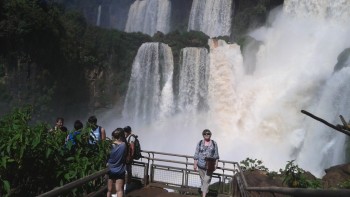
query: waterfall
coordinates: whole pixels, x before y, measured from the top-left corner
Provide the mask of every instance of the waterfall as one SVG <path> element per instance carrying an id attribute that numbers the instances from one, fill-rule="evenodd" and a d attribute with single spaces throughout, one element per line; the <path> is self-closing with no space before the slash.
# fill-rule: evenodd
<path id="1" fill-rule="evenodd" d="M 96 26 L 100 26 L 101 14 L 101 5 L 98 6 L 98 10 L 97 17 Z"/>
<path id="2" fill-rule="evenodd" d="M 171 2 L 168 0 L 136 0 L 130 7 L 126 24 L 125 31 L 128 32 L 141 32 L 152 36 L 158 31 L 159 31 L 165 34 L 169 32 L 170 28 Z"/>
<path id="3" fill-rule="evenodd" d="M 146 123 L 164 118 L 165 118 L 172 114 L 174 105 L 172 81 L 173 73 L 173 58 L 171 49 L 168 45 L 160 43 L 144 43 L 139 49 L 132 66 L 132 71 L 124 106 L 123 115 L 124 118 L 131 123 L 136 124 Z"/>
<path id="4" fill-rule="evenodd" d="M 206 34 L 211 37 L 226 36 L 230 36 L 231 28 L 232 6 L 232 0 L 193 0 L 188 26 L 188 30 L 202 31 Z"/>
<path id="5" fill-rule="evenodd" d="M 171 57 L 171 53 L 160 52 L 160 47 L 168 48 L 163 44 L 148 43 L 141 46 L 134 62 L 124 109 L 129 118 L 136 118 L 150 121 L 142 125 L 134 123 L 134 131 L 143 139 L 143 148 L 150 150 L 159 150 L 181 154 L 193 154 L 198 140 L 202 138 L 201 133 L 206 127 L 213 132 L 212 138 L 217 141 L 221 159 L 239 161 L 248 157 L 262 160 L 269 169 L 276 171 L 286 165 L 287 161 L 294 160 L 304 169 L 318 176 L 322 176 L 324 168 L 345 162 L 345 151 L 344 144 L 346 136 L 299 112 L 304 109 L 334 124 L 340 124 L 339 114 L 350 119 L 350 87 L 348 83 L 350 76 L 350 68 L 346 67 L 341 68 L 334 73 L 334 67 L 337 63 L 337 58 L 340 53 L 350 46 L 349 3 L 343 0 L 331 1 L 307 1 L 285 0 L 284 6 L 273 10 L 269 18 L 268 26 L 259 28 L 248 34 L 261 44 L 255 52 L 248 50 L 243 60 L 240 47 L 236 44 L 228 44 L 221 40 L 210 39 L 208 43 L 210 47 L 209 54 L 209 67 L 204 67 L 206 50 L 195 48 L 184 48 L 181 55 L 179 81 L 173 82 L 179 84 L 178 101 L 173 103 L 172 84 L 159 82 L 163 75 L 164 66 L 160 66 L 161 54 Z M 193 1 L 193 6 L 197 9 L 210 1 Z M 245 73 L 245 63 L 250 57 L 255 61 L 249 61 L 249 74 Z M 207 107 L 200 110 L 199 105 L 201 98 L 207 102 Z M 167 80 L 172 81 L 172 67 L 165 67 L 169 69 Z M 165 112 L 168 116 L 162 115 L 162 121 L 152 121 Z M 162 84 L 168 84 L 166 91 Z M 168 102 L 160 102 L 165 97 Z M 154 138 L 160 139 L 155 144 Z M 203 19 L 202 23 L 210 23 Z M 207 98 L 201 96 L 206 94 Z"/>
<path id="6" fill-rule="evenodd" d="M 333 20 L 348 20 L 350 16 L 349 7 L 350 9 L 350 2 L 347 0 L 308 0 L 310 1 L 303 0 L 305 1 L 297 0 L 285 0 L 284 3 L 284 10 L 285 12 L 293 15 L 299 17 L 312 17 L 316 16 L 320 18 L 328 19 Z"/>
<path id="7" fill-rule="evenodd" d="M 339 80 L 339 75 L 333 76 L 333 71 L 337 61 L 337 56 L 346 48 L 350 46 L 349 32 L 350 34 L 348 15 L 345 11 L 350 12 L 350 4 L 343 1 L 289 1 L 284 3 L 283 12 L 275 12 L 275 20 L 271 20 L 272 26 L 268 28 L 261 28 L 251 33 L 251 36 L 264 43 L 259 49 L 256 66 L 253 77 L 256 82 L 260 84 L 259 90 L 260 114 L 255 113 L 261 120 L 257 128 L 267 137 L 275 140 L 275 145 L 279 147 L 277 153 L 282 154 L 288 160 L 296 159 L 302 168 L 312 172 L 317 176 L 321 176 L 324 172 L 323 170 L 331 165 L 343 163 L 345 154 L 344 143 L 345 136 L 300 113 L 302 108 L 321 117 L 334 124 L 340 123 L 338 118 L 339 114 L 350 114 L 342 110 L 350 107 L 348 103 L 339 101 L 347 98 L 349 90 Z M 338 18 L 337 10 L 346 18 Z M 340 4 L 348 7 L 340 9 Z M 278 144 L 278 140 L 284 141 Z M 338 82 L 331 82 L 336 79 Z M 346 78 L 344 73 L 342 78 Z"/>
<path id="8" fill-rule="evenodd" d="M 307 120 L 305 120 L 304 125 L 307 132 L 301 149 L 296 160 L 302 165 L 310 169 L 315 169 L 316 174 L 322 174 L 324 168 L 341 163 L 345 160 L 345 141 L 346 137 L 344 134 L 329 128 L 322 124 L 314 124 Z M 349 98 L 350 96 L 350 68 L 346 67 L 331 76 L 326 82 L 319 96 L 319 100 L 314 105 L 310 107 L 314 114 L 319 116 L 334 124 L 341 124 L 339 115 L 349 118 L 350 116 L 350 110 L 349 112 L 350 102 Z"/>
<path id="9" fill-rule="evenodd" d="M 213 123 L 221 128 L 217 129 L 223 130 L 230 129 L 238 121 L 235 118 L 234 114 L 237 114 L 237 110 L 238 94 L 236 88 L 240 77 L 243 73 L 243 58 L 241 54 L 240 47 L 236 44 L 230 45 L 221 40 L 209 40 L 210 52 L 210 66 L 209 89 L 209 105 L 210 109 L 209 113 L 212 117 L 210 118 Z M 237 135 L 235 133 L 231 133 L 233 135 Z"/>
<path id="10" fill-rule="evenodd" d="M 206 108 L 207 104 L 208 87 L 209 67 L 208 50 L 205 48 L 201 48 L 187 47 L 181 50 L 179 85 L 178 107 L 179 111 L 196 113 L 198 110 L 202 110 Z"/>

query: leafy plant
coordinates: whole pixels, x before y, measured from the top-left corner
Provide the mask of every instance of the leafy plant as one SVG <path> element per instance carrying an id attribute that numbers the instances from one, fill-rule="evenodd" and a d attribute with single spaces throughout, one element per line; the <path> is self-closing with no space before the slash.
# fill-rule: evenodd
<path id="1" fill-rule="evenodd" d="M 35 196 L 50 190 L 56 187 L 86 176 L 102 169 L 106 168 L 106 159 L 109 153 L 110 140 L 108 140 L 92 145 L 88 144 L 88 139 L 90 128 L 85 127 L 81 133 L 76 139 L 77 143 L 75 147 L 70 144 L 65 145 L 65 140 L 67 133 L 61 131 L 53 132 L 49 132 L 49 126 L 44 123 L 38 123 L 32 126 L 31 119 L 32 107 L 28 107 L 17 109 L 0 119 L 0 153 L 1 157 L 0 164 L 0 178 L 1 186 L 0 194 L 4 194 L 4 196 Z M 103 184 L 103 180 L 100 179 L 75 190 L 71 193 L 64 196 L 79 196 L 96 190 Z"/>
<path id="2" fill-rule="evenodd" d="M 283 183 L 286 183 L 289 187 L 298 188 L 317 188 L 321 187 L 321 185 L 320 181 L 316 180 L 309 180 L 305 175 L 305 171 L 301 168 L 298 165 L 294 164 L 294 160 L 290 160 L 292 161 L 288 161 L 286 166 L 284 170 L 280 170 L 281 174 L 283 174 L 285 177 L 283 181 Z"/>
<path id="3" fill-rule="evenodd" d="M 347 181 L 342 182 L 339 184 L 339 188 L 348 189 L 350 189 L 350 180 L 345 180 Z"/>
<path id="4" fill-rule="evenodd" d="M 260 160 L 248 158 L 245 158 L 247 159 L 241 161 L 240 164 L 241 164 L 240 166 L 243 171 L 248 171 L 248 170 L 252 171 L 255 170 L 259 170 L 268 172 L 268 168 L 267 168 L 263 165 L 261 164 L 264 163 Z"/>

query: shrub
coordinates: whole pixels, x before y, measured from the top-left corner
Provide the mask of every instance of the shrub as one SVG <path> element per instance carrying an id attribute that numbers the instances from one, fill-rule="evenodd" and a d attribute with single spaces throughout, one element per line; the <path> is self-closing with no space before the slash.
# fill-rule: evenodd
<path id="1" fill-rule="evenodd" d="M 94 146 L 88 144 L 87 139 L 91 128 L 84 128 L 81 134 L 77 139 L 77 147 L 73 147 L 65 144 L 65 140 L 67 133 L 60 131 L 50 133 L 48 124 L 42 123 L 38 123 L 34 124 L 30 122 L 31 119 L 32 107 L 23 107 L 25 108 L 16 109 L 11 113 L 5 116 L 0 119 L 0 153 L 1 157 L 0 168 L 0 182 L 2 183 L 0 193 L 6 196 L 35 196 L 55 188 L 103 169 L 106 167 L 106 160 L 109 153 L 110 140 L 106 140 Z M 100 180 L 77 189 L 71 194 L 65 196 L 80 196 L 95 190 L 104 183 Z"/>
<path id="2" fill-rule="evenodd" d="M 317 188 L 321 187 L 321 184 L 319 180 L 313 180 L 307 179 L 307 177 L 305 175 L 305 171 L 301 168 L 298 165 L 294 164 L 294 160 L 290 160 L 292 161 L 288 161 L 286 166 L 284 170 L 280 170 L 281 174 L 285 176 L 283 183 L 286 183 L 289 187 L 296 188 Z"/>
<path id="3" fill-rule="evenodd" d="M 241 161 L 240 164 L 241 164 L 240 166 L 243 171 L 248 171 L 248 170 L 252 171 L 255 170 L 259 170 L 268 172 L 268 168 L 267 168 L 263 165 L 261 164 L 264 163 L 260 160 L 248 158 L 245 158 L 247 159 Z"/>

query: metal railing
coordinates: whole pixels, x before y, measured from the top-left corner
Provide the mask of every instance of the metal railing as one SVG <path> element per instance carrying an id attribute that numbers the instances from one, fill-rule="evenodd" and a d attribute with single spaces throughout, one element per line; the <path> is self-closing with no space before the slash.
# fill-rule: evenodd
<path id="1" fill-rule="evenodd" d="M 143 156 L 143 159 L 147 161 L 149 168 L 149 177 L 148 182 L 151 186 L 154 185 L 175 190 L 181 191 L 187 193 L 198 193 L 198 189 L 200 185 L 200 180 L 199 176 L 197 172 L 193 170 L 194 161 L 193 156 L 160 152 L 150 151 L 142 151 L 149 156 Z M 220 194 L 231 196 L 233 195 L 233 188 L 232 181 L 234 177 L 235 173 L 239 171 L 239 167 L 238 163 L 230 161 L 219 160 L 217 170 L 213 174 L 210 188 Z"/>
<path id="2" fill-rule="evenodd" d="M 37 197 L 52 197 L 57 196 L 68 193 L 72 190 L 81 186 L 89 182 L 100 178 L 104 176 L 108 171 L 108 169 L 107 168 L 102 170 L 85 177 L 69 183 L 60 187 L 55 188 L 52 190 L 42 194 Z M 103 192 L 107 189 L 105 185 L 104 187 L 102 187 L 97 191 L 89 194 L 86 196 L 92 197 L 100 195 Z"/>
<path id="3" fill-rule="evenodd" d="M 140 180 L 144 186 L 148 185 L 176 190 L 183 193 L 198 193 L 198 189 L 200 181 L 198 173 L 193 170 L 194 161 L 192 156 L 159 152 L 151 151 L 142 151 L 143 156 L 139 161 L 134 161 L 132 167 L 133 175 L 133 179 Z M 208 188 L 214 190 L 219 194 L 223 194 L 232 196 L 233 192 L 232 182 L 234 175 L 238 170 L 239 165 L 235 162 L 219 160 L 218 165 L 218 169 L 214 172 L 211 183 L 216 183 Z M 108 172 L 107 168 L 96 173 L 54 189 L 48 192 L 39 195 L 39 197 L 50 197 L 65 194 L 76 188 L 80 187 L 89 182 L 102 177 Z M 87 195 L 90 197 L 97 196 L 106 191 L 106 186 L 102 187 L 96 192 Z"/>
<path id="4" fill-rule="evenodd" d="M 166 188 L 179 191 L 180 193 L 189 194 L 198 193 L 198 189 L 200 185 L 200 179 L 198 173 L 193 170 L 194 161 L 192 156 L 159 152 L 151 151 L 142 151 L 143 157 L 139 160 L 133 162 L 132 171 L 133 169 L 133 179 L 140 180 L 144 186 L 152 186 Z M 213 174 L 212 181 L 209 190 L 216 191 L 217 195 L 234 197 L 238 196 L 242 197 L 257 196 L 265 196 L 266 194 L 274 196 L 288 196 L 309 197 L 316 196 L 339 197 L 350 197 L 350 190 L 346 189 L 319 189 L 275 187 L 252 187 L 248 185 L 243 172 L 237 162 L 219 160 L 217 169 Z M 47 197 L 58 196 L 66 193 L 89 182 L 103 177 L 108 171 L 107 168 L 88 176 L 52 190 L 43 194 L 38 197 Z M 89 197 L 98 196 L 107 190 L 105 185 L 97 191 L 86 195 Z"/>

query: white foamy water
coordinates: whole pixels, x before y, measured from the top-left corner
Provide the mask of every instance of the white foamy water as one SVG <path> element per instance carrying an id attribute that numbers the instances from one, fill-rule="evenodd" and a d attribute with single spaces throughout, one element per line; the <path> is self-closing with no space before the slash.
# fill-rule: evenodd
<path id="1" fill-rule="evenodd" d="M 189 19 L 188 30 L 202 31 L 206 34 L 211 37 L 224 36 L 229 36 L 231 32 L 232 0 L 193 0 L 192 6 Z"/>
<path id="2" fill-rule="evenodd" d="M 130 7 L 126 24 L 125 31 L 128 32 L 141 32 L 152 36 L 158 31 L 165 33 L 165 34 L 169 32 L 170 28 L 171 3 L 169 0 L 136 0 Z"/>
<path id="3" fill-rule="evenodd" d="M 201 133 L 206 127 L 214 132 L 212 138 L 217 141 L 221 159 L 227 160 L 240 161 L 248 157 L 262 160 L 270 170 L 277 170 L 285 167 L 287 161 L 294 160 L 303 168 L 321 177 L 324 168 L 344 162 L 344 141 L 346 136 L 301 113 L 302 108 L 334 124 L 340 123 L 339 114 L 350 119 L 350 100 L 350 88 L 348 84 L 350 73 L 348 68 L 333 73 L 334 66 L 337 62 L 337 56 L 346 48 L 350 46 L 350 26 L 347 19 L 339 20 L 338 15 L 347 16 L 345 8 L 340 11 L 344 14 L 337 15 L 336 10 L 343 1 L 297 1 L 287 1 L 284 9 L 275 10 L 269 26 L 260 28 L 249 34 L 262 43 L 257 54 L 246 54 L 244 58 L 255 58 L 256 63 L 249 75 L 244 73 L 244 62 L 240 47 L 235 44 L 228 44 L 223 41 L 209 40 L 209 69 L 205 72 L 208 86 L 208 109 L 189 114 L 178 111 L 162 118 L 148 119 L 169 110 L 160 110 L 155 102 L 138 105 L 151 97 L 157 100 L 173 96 L 169 81 L 168 91 L 153 91 L 158 85 L 159 72 L 152 72 L 158 61 L 148 61 L 159 53 L 154 46 L 146 45 L 141 47 L 135 60 L 129 88 L 140 86 L 139 90 L 128 94 L 124 110 L 135 111 L 133 117 L 150 120 L 145 122 L 131 121 L 131 117 L 114 123 L 111 127 L 131 125 L 135 133 L 140 136 L 143 149 L 193 155 L 196 144 L 202 138 Z M 196 101 L 196 95 L 191 92 L 199 86 L 198 77 L 187 77 L 182 75 L 190 73 L 195 76 L 201 68 L 199 55 L 195 55 L 199 51 L 187 49 L 182 54 L 182 67 L 189 70 L 179 72 L 182 82 L 173 82 L 182 84 L 180 89 L 181 95 L 179 100 L 189 101 L 188 95 Z M 182 102 L 166 102 L 168 107 L 179 108 L 177 104 Z M 329 15 L 312 13 L 322 13 L 326 5 L 328 12 L 337 17 L 333 18 Z M 141 112 L 145 107 L 152 111 L 151 113 Z M 307 9 L 297 9 L 301 7 L 307 7 Z M 150 80 L 144 80 L 147 75 Z"/>
<path id="4" fill-rule="evenodd" d="M 171 49 L 168 45 L 160 43 L 144 43 L 139 49 L 133 64 L 131 76 L 124 106 L 123 115 L 127 120 L 131 120 L 131 122 L 139 124 L 152 122 L 152 121 L 165 118 L 172 114 L 174 104 L 173 95 L 172 79 L 173 77 L 173 58 Z"/>
<path id="5" fill-rule="evenodd" d="M 96 26 L 100 26 L 101 20 L 101 5 L 98 6 L 97 18 L 96 22 Z"/>
<path id="6" fill-rule="evenodd" d="M 208 90 L 209 63 L 208 49 L 204 48 L 188 47 L 181 50 L 181 57 L 179 83 L 179 97 L 177 106 L 180 112 L 191 112 L 196 113 L 207 106 Z"/>

